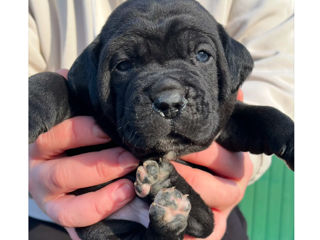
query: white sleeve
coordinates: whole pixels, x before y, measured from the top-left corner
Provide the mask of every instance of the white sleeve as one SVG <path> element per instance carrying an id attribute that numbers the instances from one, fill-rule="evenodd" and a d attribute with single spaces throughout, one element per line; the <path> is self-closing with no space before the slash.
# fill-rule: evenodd
<path id="1" fill-rule="evenodd" d="M 29 40 L 28 38 L 29 62 L 29 68 L 28 66 L 29 72 L 29 76 L 34 75 L 34 74 L 45 70 L 47 66 L 47 64 L 41 52 L 39 39 L 37 27 L 33 17 L 29 11 L 28 22 L 28 34 Z"/>
<path id="2" fill-rule="evenodd" d="M 251 104 L 273 106 L 293 118 L 294 87 L 293 66 L 293 2 L 290 0 L 282 0 L 277 2 L 266 0 L 246 0 L 244 1 L 234 0 L 230 10 L 226 27 L 227 32 L 233 37 L 244 44 L 248 49 L 253 57 L 255 66 L 252 73 L 242 86 L 244 97 L 244 102 Z M 271 163 L 271 157 L 264 155 L 251 155 L 254 167 L 253 175 L 250 181 L 252 183 L 262 176 L 264 172 L 268 169 Z"/>

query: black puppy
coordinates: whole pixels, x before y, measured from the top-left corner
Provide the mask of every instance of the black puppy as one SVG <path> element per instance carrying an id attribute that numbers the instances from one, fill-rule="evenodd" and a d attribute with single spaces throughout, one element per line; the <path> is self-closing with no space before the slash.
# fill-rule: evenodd
<path id="1" fill-rule="evenodd" d="M 65 119 L 78 115 L 88 115 L 93 116 L 102 129 L 118 144 L 130 151 L 144 163 L 137 170 L 135 185 L 137 194 L 150 202 L 150 223 L 147 229 L 138 223 L 118 220 L 105 220 L 92 226 L 76 229 L 83 239 L 182 239 L 184 233 L 198 237 L 207 237 L 213 230 L 213 219 L 212 212 L 199 196 L 175 170 L 169 161 L 176 160 L 177 156 L 205 149 L 215 140 L 230 151 L 249 151 L 253 153 L 275 154 L 286 161 L 293 170 L 294 162 L 293 152 L 294 128 L 293 121 L 277 110 L 270 107 L 252 106 L 237 102 L 236 97 L 239 87 L 250 73 L 253 67 L 253 60 L 244 46 L 231 38 L 206 10 L 193 0 L 128 0 L 114 11 L 99 35 L 84 51 L 75 62 L 70 70 L 67 81 L 60 75 L 53 73 L 41 73 L 31 77 L 29 83 L 29 142 L 33 142 L 39 135 Z"/>

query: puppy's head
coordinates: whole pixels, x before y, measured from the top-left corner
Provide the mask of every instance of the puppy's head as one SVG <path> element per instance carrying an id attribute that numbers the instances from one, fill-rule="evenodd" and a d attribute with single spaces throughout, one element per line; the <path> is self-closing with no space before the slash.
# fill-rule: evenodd
<path id="1" fill-rule="evenodd" d="M 84 109 L 93 108 L 93 114 L 100 125 L 113 139 L 127 148 L 139 157 L 158 157 L 172 151 L 178 155 L 201 150 L 207 147 L 227 122 L 234 105 L 238 88 L 251 71 L 254 64 L 249 53 L 241 44 L 230 38 L 224 30 L 205 9 L 193 0 L 133 0 L 129 0 L 116 9 L 109 18 L 101 33 L 96 39 L 78 58 L 69 72 L 71 87 L 82 102 Z"/>

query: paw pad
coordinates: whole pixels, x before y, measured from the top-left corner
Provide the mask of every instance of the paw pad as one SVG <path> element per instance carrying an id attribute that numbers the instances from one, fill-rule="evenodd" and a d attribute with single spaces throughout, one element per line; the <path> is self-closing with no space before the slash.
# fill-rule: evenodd
<path id="1" fill-rule="evenodd" d="M 171 186 L 169 176 L 173 168 L 171 164 L 166 162 L 159 163 L 153 160 L 148 160 L 143 163 L 143 165 L 137 168 L 136 175 L 136 180 L 134 184 L 136 193 L 140 197 L 145 197 L 150 194 L 154 197 L 158 192 L 161 188 L 167 188 Z"/>
<path id="2" fill-rule="evenodd" d="M 187 226 L 187 220 L 191 209 L 191 205 L 187 195 L 184 195 L 179 191 L 173 187 L 172 188 L 164 189 L 160 190 L 156 196 L 155 199 L 150 208 L 150 217 L 161 227 L 165 226 L 169 228 L 169 229 L 178 233 L 182 232 Z"/>
<path id="3" fill-rule="evenodd" d="M 157 162 L 150 160 L 144 162 L 142 166 L 138 167 L 136 174 L 136 180 L 134 184 L 135 188 L 135 190 L 138 196 L 143 197 L 147 196 L 150 192 L 151 188 L 151 185 L 155 183 L 158 179 L 160 171 Z"/>

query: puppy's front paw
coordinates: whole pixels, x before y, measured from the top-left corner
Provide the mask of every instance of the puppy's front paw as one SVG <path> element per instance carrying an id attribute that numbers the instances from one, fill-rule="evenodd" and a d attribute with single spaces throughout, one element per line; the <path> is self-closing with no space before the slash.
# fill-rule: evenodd
<path id="1" fill-rule="evenodd" d="M 180 191 L 173 187 L 166 189 L 161 189 L 157 194 L 155 198 L 153 203 L 151 204 L 149 214 L 153 224 L 157 225 L 157 229 L 162 230 L 165 232 L 174 233 L 178 235 L 184 231 L 187 226 L 187 222 L 191 208 L 191 205 L 187 195 L 183 195 Z"/>
<path id="2" fill-rule="evenodd" d="M 153 198 L 158 193 L 160 189 L 165 188 L 171 187 L 169 176 L 173 168 L 171 164 L 167 162 L 161 162 L 159 163 L 153 160 L 146 160 L 142 166 L 138 167 L 136 174 L 136 180 L 134 184 L 137 195 L 141 197 L 145 197 L 149 195 Z"/>
<path id="3" fill-rule="evenodd" d="M 294 138 L 292 135 L 292 137 L 286 145 L 281 149 L 281 153 L 280 153 L 279 157 L 285 160 L 290 169 L 294 171 Z"/>

